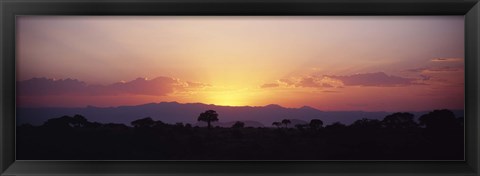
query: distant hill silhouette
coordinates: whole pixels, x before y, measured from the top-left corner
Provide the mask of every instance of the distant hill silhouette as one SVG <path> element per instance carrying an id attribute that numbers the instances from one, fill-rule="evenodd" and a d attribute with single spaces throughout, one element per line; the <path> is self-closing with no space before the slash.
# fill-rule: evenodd
<path id="1" fill-rule="evenodd" d="M 33 125 L 42 125 L 47 119 L 70 115 L 81 114 L 91 121 L 103 123 L 122 123 L 128 125 L 134 120 L 146 117 L 152 117 L 152 119 L 172 124 L 179 122 L 202 126 L 203 124 L 196 121 L 200 113 L 208 109 L 212 109 L 218 112 L 220 121 L 216 125 L 224 127 L 230 127 L 235 121 L 244 121 L 246 126 L 258 127 L 263 126 L 270 127 L 272 122 L 284 119 L 292 119 L 292 128 L 296 124 L 308 123 L 312 119 L 320 119 L 327 125 L 336 122 L 340 122 L 344 124 L 350 124 L 357 120 L 362 118 L 377 119 L 382 119 L 392 112 L 376 112 L 354 111 L 322 111 L 311 107 L 305 106 L 298 108 L 287 108 L 273 104 L 265 106 L 251 107 L 253 106 L 221 106 L 198 103 L 189 103 L 183 104 L 175 102 L 162 102 L 160 103 L 154 103 L 132 106 L 106 107 L 96 107 L 90 106 L 82 108 L 64 108 L 60 107 L 56 108 L 23 108 L 21 107 L 17 108 L 17 124 L 29 123 Z M 458 117 L 463 116 L 463 110 L 453 110 L 454 114 Z M 423 111 L 421 112 L 412 112 L 416 118 L 429 111 Z"/>

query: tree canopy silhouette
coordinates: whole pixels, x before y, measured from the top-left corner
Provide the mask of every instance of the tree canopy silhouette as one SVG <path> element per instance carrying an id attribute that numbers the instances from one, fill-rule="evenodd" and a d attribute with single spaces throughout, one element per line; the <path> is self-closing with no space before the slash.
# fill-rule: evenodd
<path id="1" fill-rule="evenodd" d="M 152 127 L 155 125 L 155 121 L 150 117 L 146 117 L 146 118 L 139 119 L 131 122 L 131 125 L 137 128 L 141 128 Z"/>
<path id="2" fill-rule="evenodd" d="M 53 129 L 64 128 L 71 128 L 90 127 L 94 125 L 88 121 L 86 118 L 80 115 L 77 114 L 72 117 L 66 115 L 58 118 L 54 118 L 47 120 L 44 124 L 45 127 L 48 127 Z"/>
<path id="3" fill-rule="evenodd" d="M 275 129 L 266 127 L 244 128 L 245 122 L 236 121 L 231 127 L 217 127 L 213 130 L 192 126 L 186 122 L 168 123 L 155 121 L 148 117 L 132 121 L 131 126 L 126 124 L 90 122 L 82 115 L 66 116 L 50 119 L 40 126 L 24 124 L 16 127 L 16 138 L 17 158 L 24 160 L 98 160 L 128 160 L 132 159 L 147 160 L 157 159 L 166 160 L 280 160 L 290 159 L 295 160 L 395 160 L 460 160 L 464 158 L 464 132 L 462 127 L 463 117 L 457 118 L 447 110 L 436 110 L 422 115 L 421 122 L 426 128 L 417 128 L 409 129 L 413 116 L 408 113 L 394 113 L 387 116 L 382 120 L 362 119 L 355 121 L 352 125 L 347 126 L 338 122 L 327 125 L 320 132 L 307 129 L 320 129 L 324 124 L 318 119 L 310 120 L 310 123 L 303 123 L 290 118 L 271 123 L 280 129 Z M 214 110 L 202 112 L 205 121 L 214 119 L 218 120 L 218 115 Z"/>
<path id="4" fill-rule="evenodd" d="M 422 126 L 426 127 L 427 129 L 438 130 L 446 130 L 455 128 L 459 126 L 458 121 L 452 111 L 445 109 L 441 109 L 443 110 L 435 110 L 427 114 L 423 115 L 419 118 L 420 124 Z"/>
<path id="5" fill-rule="evenodd" d="M 288 126 L 289 123 L 290 125 L 291 121 L 287 119 L 284 119 L 280 122 L 285 125 L 285 128 L 289 127 Z"/>
<path id="6" fill-rule="evenodd" d="M 322 121 L 319 119 L 312 119 L 309 124 L 310 128 L 314 130 L 316 130 L 320 129 L 323 125 L 323 121 Z"/>
<path id="7" fill-rule="evenodd" d="M 393 128 L 397 129 L 402 128 L 413 128 L 417 127 L 418 124 L 414 121 L 414 115 L 410 113 L 406 112 L 399 112 L 389 115 L 387 115 L 382 121 L 382 125 L 387 128 Z"/>
<path id="8" fill-rule="evenodd" d="M 245 125 L 245 123 L 240 121 L 236 121 L 232 126 L 232 128 L 243 128 Z"/>
<path id="9" fill-rule="evenodd" d="M 272 125 L 277 127 L 278 128 L 283 124 L 280 122 L 273 122 Z"/>
<path id="10" fill-rule="evenodd" d="M 326 126 L 325 128 L 330 129 L 341 129 L 346 128 L 346 125 L 339 122 L 335 122 L 331 124 Z"/>
<path id="11" fill-rule="evenodd" d="M 372 129 L 377 129 L 381 128 L 381 123 L 380 121 L 376 119 L 371 119 L 363 118 L 361 119 L 356 121 L 352 124 L 349 126 L 355 128 Z"/>
<path id="12" fill-rule="evenodd" d="M 61 117 L 49 119 L 45 122 L 43 126 L 54 129 L 63 128 L 70 128 L 73 126 L 70 124 L 72 120 L 72 117 L 66 115 Z"/>
<path id="13" fill-rule="evenodd" d="M 209 129 L 211 129 L 211 122 L 214 122 L 219 120 L 218 117 L 218 115 L 216 111 L 212 110 L 208 110 L 200 114 L 197 120 L 200 121 L 202 121 L 207 122 L 208 128 Z"/>

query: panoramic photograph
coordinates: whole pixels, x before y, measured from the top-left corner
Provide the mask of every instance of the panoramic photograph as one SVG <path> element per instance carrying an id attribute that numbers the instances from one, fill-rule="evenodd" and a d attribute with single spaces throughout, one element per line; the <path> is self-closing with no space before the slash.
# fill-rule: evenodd
<path id="1" fill-rule="evenodd" d="M 464 160 L 464 102 L 465 98 L 464 23 L 464 16 L 192 16 L 18 16 L 16 22 L 16 160 L 273 160 Z"/>

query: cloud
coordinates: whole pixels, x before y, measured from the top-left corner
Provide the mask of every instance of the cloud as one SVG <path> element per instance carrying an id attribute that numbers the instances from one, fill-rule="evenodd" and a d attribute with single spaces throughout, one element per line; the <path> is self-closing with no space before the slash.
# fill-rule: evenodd
<path id="1" fill-rule="evenodd" d="M 261 84 L 261 88 L 273 88 L 281 86 L 277 83 L 267 83 L 262 85 Z"/>
<path id="2" fill-rule="evenodd" d="M 275 83 L 267 83 L 262 85 L 261 88 L 274 88 L 279 87 L 294 88 L 298 87 L 309 88 L 339 88 L 343 87 L 343 82 L 342 84 L 339 80 L 335 80 L 328 77 L 321 76 L 317 76 L 313 75 L 314 76 L 307 75 L 309 76 L 297 77 L 293 77 L 280 79 Z"/>
<path id="3" fill-rule="evenodd" d="M 166 77 L 157 77 L 151 80 L 144 78 L 138 78 L 134 80 L 126 82 L 123 81 L 107 85 L 89 85 L 85 82 L 74 79 L 62 79 L 34 78 L 27 80 L 17 82 L 18 94 L 21 96 L 33 96 L 56 95 L 77 95 L 81 96 L 90 95 L 102 95 L 104 96 L 130 94 L 137 95 L 141 95 L 164 96 L 173 93 L 178 90 L 183 90 L 189 88 L 199 88 L 208 86 L 208 84 L 189 82 L 184 82 L 174 78 Z"/>
<path id="4" fill-rule="evenodd" d="M 424 75 L 419 78 L 408 78 L 397 76 L 392 75 L 388 75 L 383 72 L 376 72 L 374 73 L 366 73 L 350 75 L 341 76 L 335 75 L 309 75 L 298 77 L 284 78 L 276 81 L 278 83 L 270 83 L 262 85 L 261 88 L 287 87 L 292 88 L 319 88 L 326 89 L 339 88 L 343 88 L 346 86 L 367 86 L 386 87 L 401 86 L 416 85 L 425 84 L 418 81 L 423 80 L 427 80 L 431 77 Z"/>
<path id="5" fill-rule="evenodd" d="M 444 66 L 446 67 L 431 68 L 427 70 L 424 71 L 437 72 L 451 72 L 462 71 L 465 69 L 462 67 L 456 67 Z"/>
<path id="6" fill-rule="evenodd" d="M 413 72 L 424 73 L 432 73 L 447 72 L 451 72 L 464 71 L 464 67 L 462 66 L 444 66 L 442 67 L 426 67 L 420 68 L 408 69 L 407 71 Z"/>
<path id="7" fill-rule="evenodd" d="M 339 88 L 344 86 L 345 85 L 341 82 L 337 80 L 331 79 L 330 77 L 322 76 L 308 76 L 300 78 L 302 79 L 294 85 L 297 87 L 307 87 L 326 88 Z"/>
<path id="8" fill-rule="evenodd" d="M 318 79 L 314 77 L 305 77 L 301 79 L 301 81 L 296 84 L 296 86 L 301 87 L 321 87 L 322 83 L 321 84 L 321 79 Z"/>
<path id="9" fill-rule="evenodd" d="M 380 87 L 399 86 L 405 86 L 414 84 L 415 79 L 409 78 L 400 77 L 398 76 L 388 75 L 383 72 L 378 72 L 374 73 L 367 73 L 344 76 L 326 75 L 324 76 L 333 79 L 340 80 L 344 85 L 349 86 L 376 86 Z"/>
<path id="10" fill-rule="evenodd" d="M 85 90 L 88 86 L 86 83 L 75 79 L 59 79 L 61 80 L 42 78 L 34 78 L 24 81 L 18 82 L 17 86 L 19 95 L 25 95 L 29 96 L 34 95 L 52 95 L 69 94 L 79 92 Z"/>
<path id="11" fill-rule="evenodd" d="M 186 82 L 187 84 L 186 86 L 190 88 L 200 88 L 209 87 L 212 85 L 208 84 L 196 82 L 192 82 L 188 81 Z"/>
<path id="12" fill-rule="evenodd" d="M 166 77 L 158 77 L 149 81 L 145 78 L 138 78 L 134 80 L 127 82 L 120 82 L 105 86 L 103 90 L 106 90 L 99 94 L 109 94 L 109 92 L 113 93 L 114 95 L 123 94 L 149 95 L 155 95 L 160 96 L 169 94 L 174 92 L 175 87 L 181 87 L 183 83 L 178 80 L 172 78 Z"/>
<path id="13" fill-rule="evenodd" d="M 427 75 L 418 75 L 422 78 L 419 80 L 423 81 L 427 81 L 432 79 L 432 77 Z"/>
<path id="14" fill-rule="evenodd" d="M 461 62 L 465 60 L 462 58 L 435 58 L 430 60 L 433 62 Z"/>
<path id="15" fill-rule="evenodd" d="M 288 86 L 292 86 L 296 84 L 295 83 L 297 82 L 297 80 L 290 78 L 291 79 L 285 78 L 279 80 L 277 81 Z"/>

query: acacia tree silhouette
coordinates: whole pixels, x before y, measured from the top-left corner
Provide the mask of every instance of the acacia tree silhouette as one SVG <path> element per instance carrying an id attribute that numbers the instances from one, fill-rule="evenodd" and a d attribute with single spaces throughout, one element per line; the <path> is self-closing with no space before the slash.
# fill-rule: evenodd
<path id="1" fill-rule="evenodd" d="M 278 129 L 281 125 L 281 123 L 280 122 L 273 122 L 272 125 L 277 127 Z"/>
<path id="2" fill-rule="evenodd" d="M 218 115 L 216 111 L 212 110 L 208 110 L 200 114 L 197 120 L 200 121 L 202 121 L 207 122 L 208 126 L 208 129 L 211 129 L 211 122 L 214 122 L 219 120 L 218 117 Z"/>
<path id="3" fill-rule="evenodd" d="M 290 125 L 291 121 L 287 119 L 284 119 L 280 122 L 285 125 L 285 128 L 289 127 L 288 126 L 289 123 Z"/>

